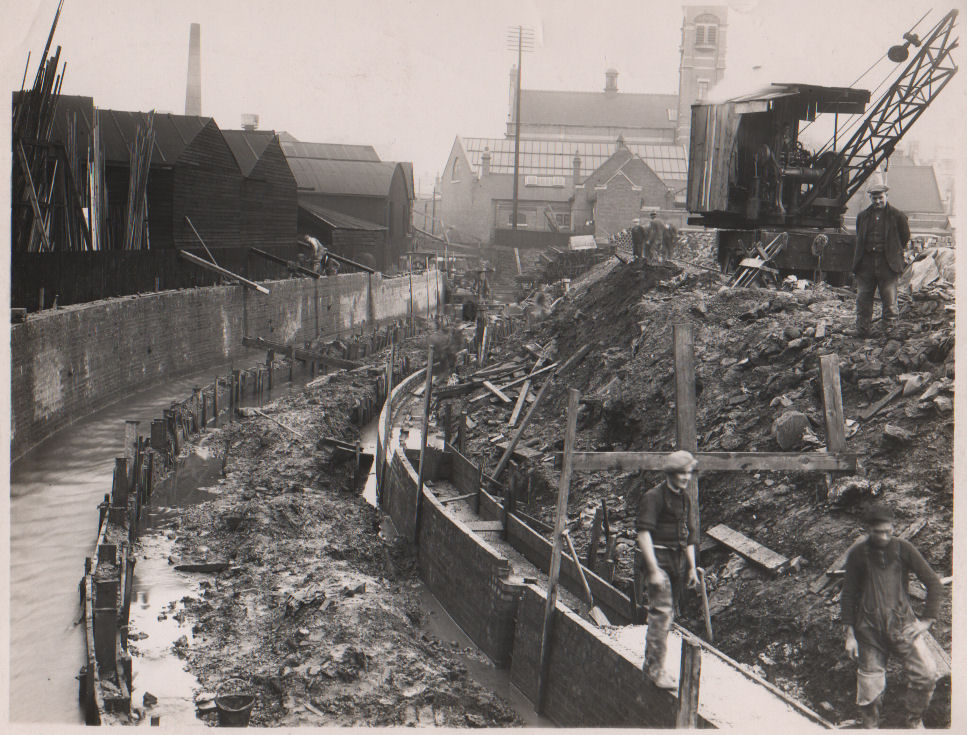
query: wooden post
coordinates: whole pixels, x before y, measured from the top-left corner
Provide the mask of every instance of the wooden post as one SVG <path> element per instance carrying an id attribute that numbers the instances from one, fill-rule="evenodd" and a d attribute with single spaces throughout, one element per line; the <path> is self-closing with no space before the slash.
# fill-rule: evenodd
<path id="1" fill-rule="evenodd" d="M 289 363 L 289 382 L 292 382 L 293 378 L 293 374 L 295 361 L 295 347 L 290 345 L 288 353 Z"/>
<path id="2" fill-rule="evenodd" d="M 482 463 L 478 468 L 478 475 L 476 485 L 476 490 L 474 507 L 476 516 L 479 516 L 481 504 L 483 488 L 484 476 L 483 466 Z"/>
<path id="3" fill-rule="evenodd" d="M 213 422 L 216 427 L 218 426 L 219 411 L 218 406 L 218 397 L 219 379 L 216 377 L 213 383 L 212 413 Z"/>
<path id="4" fill-rule="evenodd" d="M 192 394 L 192 412 L 191 416 L 192 432 L 198 432 L 201 427 L 200 415 L 201 409 L 201 402 L 200 398 L 201 390 L 200 386 L 194 386 Z"/>
<path id="5" fill-rule="evenodd" d="M 128 461 L 126 457 L 116 457 L 115 462 L 112 490 L 112 503 L 117 506 L 126 507 L 128 498 Z"/>
<path id="6" fill-rule="evenodd" d="M 694 358 L 694 341 L 692 325 L 688 323 L 674 324 L 674 358 L 676 401 L 676 423 L 678 448 L 694 453 L 697 449 L 696 408 Z M 692 520 L 696 528 L 700 528 L 698 474 L 694 474 L 688 488 Z"/>
<path id="7" fill-rule="evenodd" d="M 123 455 L 132 460 L 135 458 L 138 433 L 139 421 L 127 420 L 125 422 L 124 440 Z"/>
<path id="8" fill-rule="evenodd" d="M 696 641 L 684 636 L 682 640 L 681 663 L 678 696 L 678 708 L 676 720 L 676 729 L 695 729 L 698 725 L 698 705 L 701 662 L 701 647 Z"/>
<path id="9" fill-rule="evenodd" d="M 484 328 L 481 340 L 480 353 L 478 356 L 478 367 L 483 367 L 486 361 L 486 356 L 489 348 L 490 336 L 490 326 L 489 323 L 484 326 Z"/>
<path id="10" fill-rule="evenodd" d="M 838 454 L 846 451 L 845 424 L 843 409 L 838 354 L 828 354 L 820 357 L 820 375 L 826 434 L 826 444 L 827 452 Z M 826 472 L 825 480 L 827 495 L 833 483 L 833 473 Z M 818 500 L 825 500 L 825 495 Z"/>
<path id="11" fill-rule="evenodd" d="M 163 453 L 167 452 L 167 425 L 165 419 L 154 419 L 151 424 L 151 446 L 156 452 Z"/>
<path id="12" fill-rule="evenodd" d="M 273 385 L 273 377 L 274 355 L 274 350 L 269 349 L 267 352 L 266 364 L 268 372 L 268 390 L 271 392 Z"/>
<path id="13" fill-rule="evenodd" d="M 240 371 L 236 369 L 232 371 L 232 404 L 231 419 L 233 420 L 237 417 L 240 406 Z"/>
<path id="14" fill-rule="evenodd" d="M 429 344 L 426 368 L 426 382 L 425 386 L 421 444 L 419 459 L 417 494 L 415 508 L 415 517 L 413 542 L 418 544 L 421 518 L 425 463 L 425 455 L 427 443 L 433 372 L 433 345 Z"/>
<path id="15" fill-rule="evenodd" d="M 511 472 L 508 483 L 505 487 L 502 507 L 501 511 L 502 529 L 502 537 L 505 541 L 508 536 L 508 531 L 509 517 L 511 512 L 511 508 L 516 489 L 516 473 Z"/>
<path id="16" fill-rule="evenodd" d="M 565 433 L 564 458 L 560 478 L 552 552 L 549 573 L 547 596 L 540 652 L 540 666 L 538 676 L 537 710 L 539 714 L 544 712 L 547 679 L 549 671 L 551 634 L 557 598 L 568 498 L 572 467 L 571 457 L 573 453 L 580 394 L 577 389 L 568 389 L 568 404 Z"/>
<path id="17" fill-rule="evenodd" d="M 466 408 L 462 408 L 457 430 L 458 432 L 457 438 L 458 450 L 464 457 L 466 453 L 466 436 L 468 431 L 467 424 L 468 416 Z"/>
<path id="18" fill-rule="evenodd" d="M 39 302 L 38 300 L 39 306 L 38 311 L 43 311 L 45 306 L 45 288 L 40 286 L 39 291 Z"/>
<path id="19" fill-rule="evenodd" d="M 586 560 L 586 565 L 590 571 L 594 572 L 597 558 L 597 551 L 600 535 L 602 528 L 602 511 L 600 507 L 596 509 L 593 519 Z"/>
<path id="20" fill-rule="evenodd" d="M 451 444 L 452 403 L 448 401 L 444 406 L 444 415 L 443 419 L 444 425 L 444 443 L 445 447 Z"/>

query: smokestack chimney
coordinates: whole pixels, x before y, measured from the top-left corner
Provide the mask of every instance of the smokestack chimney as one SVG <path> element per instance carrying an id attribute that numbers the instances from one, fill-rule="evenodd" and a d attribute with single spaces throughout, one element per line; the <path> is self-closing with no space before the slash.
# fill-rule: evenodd
<path id="1" fill-rule="evenodd" d="M 485 147 L 485 150 L 481 156 L 481 178 L 485 177 L 490 175 L 491 161 L 491 154 L 488 147 Z"/>
<path id="2" fill-rule="evenodd" d="M 581 164 L 582 162 L 578 151 L 576 151 L 572 162 L 573 185 L 576 187 L 580 183 L 581 169 Z"/>
<path id="3" fill-rule="evenodd" d="M 201 73 L 200 24 L 193 22 L 190 26 L 189 52 L 185 109 L 185 115 L 194 116 L 201 116 Z"/>
<path id="4" fill-rule="evenodd" d="M 609 68 L 606 72 L 606 86 L 604 91 L 608 93 L 617 93 L 617 81 L 618 72 L 613 68 Z"/>
<path id="5" fill-rule="evenodd" d="M 246 113 L 241 114 L 241 126 L 244 131 L 254 131 L 258 129 L 259 122 L 259 118 L 258 114 Z"/>

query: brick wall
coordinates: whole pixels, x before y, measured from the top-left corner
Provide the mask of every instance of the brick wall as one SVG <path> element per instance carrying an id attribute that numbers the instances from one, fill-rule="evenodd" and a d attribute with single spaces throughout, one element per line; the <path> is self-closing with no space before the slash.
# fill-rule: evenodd
<path id="1" fill-rule="evenodd" d="M 374 327 L 374 322 L 385 322 L 408 314 L 411 286 L 408 278 L 387 279 L 377 275 L 345 274 L 322 279 L 293 279 L 265 282 L 271 293 L 267 296 L 235 286 L 218 286 L 113 299 L 41 312 L 11 328 L 11 457 L 17 458 L 49 435 L 111 401 L 163 379 L 167 379 L 231 359 L 256 358 L 256 352 L 242 346 L 242 336 L 260 336 L 279 341 L 297 343 Z M 435 307 L 437 296 L 435 271 L 412 276 L 415 313 L 426 313 L 428 302 Z"/>
<path id="2" fill-rule="evenodd" d="M 643 684 L 641 667 L 611 643 L 607 635 L 559 604 L 551 635 L 548 674 L 545 686 L 545 712 L 557 725 L 567 727 L 674 727 L 678 699 L 672 692 Z M 522 591 L 518 607 L 511 675 L 512 682 L 532 701 L 537 699 L 541 637 L 547 597 L 543 589 L 527 584 Z M 708 724 L 700 719 L 700 727 Z"/>

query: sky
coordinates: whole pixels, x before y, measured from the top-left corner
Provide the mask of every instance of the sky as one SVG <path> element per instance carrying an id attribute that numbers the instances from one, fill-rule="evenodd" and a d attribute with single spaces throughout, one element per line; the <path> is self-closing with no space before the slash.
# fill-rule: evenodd
<path id="1" fill-rule="evenodd" d="M 517 55 L 506 47 L 507 28 L 521 23 L 534 29 L 537 43 L 523 62 L 523 88 L 601 91 L 607 67 L 617 68 L 619 91 L 677 93 L 682 14 L 680 4 L 650 0 L 540 0 L 473 2 L 466 0 L 273 0 L 66 0 L 54 39 L 67 63 L 63 92 L 93 96 L 98 107 L 184 112 L 189 25 L 201 23 L 202 59 L 202 110 L 224 128 L 239 128 L 242 113 L 258 113 L 262 129 L 286 130 L 304 141 L 372 144 L 383 159 L 413 161 L 419 191 L 429 191 L 435 174 L 443 169 L 455 136 L 503 136 L 508 111 L 509 73 Z M 744 91 L 758 83 L 793 81 L 848 86 L 933 5 L 925 0 L 743 0 L 729 3 L 726 88 Z M 28 50 L 32 52 L 28 84 L 34 75 L 58 0 L 0 0 L 0 66 L 7 89 L 19 89 Z M 919 139 L 925 153 L 938 146 L 962 150 L 966 78 L 959 74 L 908 135 Z M 924 24 L 935 22 L 948 7 L 937 6 Z M 878 84 L 886 69 L 877 68 L 868 87 Z M 947 0 L 962 9 L 967 0 Z"/>

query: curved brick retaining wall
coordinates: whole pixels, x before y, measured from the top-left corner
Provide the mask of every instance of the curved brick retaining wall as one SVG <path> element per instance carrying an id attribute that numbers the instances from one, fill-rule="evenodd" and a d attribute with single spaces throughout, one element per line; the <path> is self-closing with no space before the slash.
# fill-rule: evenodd
<path id="1" fill-rule="evenodd" d="M 236 286 L 217 286 L 118 298 L 41 312 L 11 327 L 11 456 L 14 460 L 59 429 L 125 395 L 150 386 L 152 381 L 176 377 L 212 365 L 259 354 L 242 345 L 242 336 L 259 337 L 297 345 L 323 337 L 331 338 L 360 332 L 409 314 L 411 305 L 416 316 L 435 310 L 442 288 L 442 280 L 432 271 L 411 277 L 384 278 L 380 275 L 346 274 L 318 279 L 304 278 L 265 282 L 271 293 L 267 296 Z"/>

